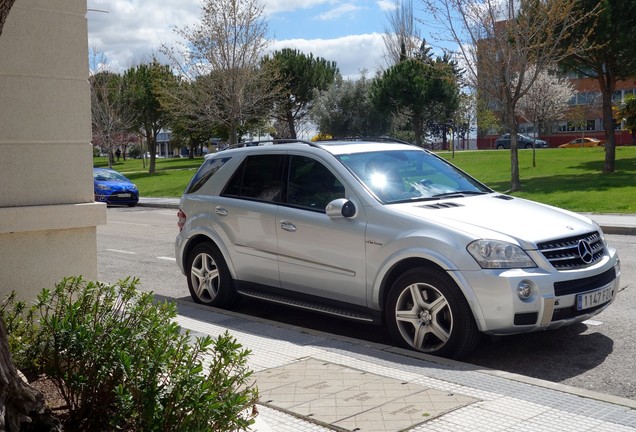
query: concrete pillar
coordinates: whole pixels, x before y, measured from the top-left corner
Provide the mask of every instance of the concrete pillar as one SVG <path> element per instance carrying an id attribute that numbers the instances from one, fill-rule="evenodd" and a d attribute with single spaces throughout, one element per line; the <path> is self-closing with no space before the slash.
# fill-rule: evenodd
<path id="1" fill-rule="evenodd" d="M 86 0 L 17 0 L 7 18 L 0 40 L 0 300 L 14 289 L 23 300 L 33 298 L 42 288 L 52 288 L 62 277 L 80 275 L 92 280 L 97 278 L 96 235 L 97 226 L 106 223 L 106 206 L 94 202 L 92 179 L 91 119 L 88 62 Z"/>

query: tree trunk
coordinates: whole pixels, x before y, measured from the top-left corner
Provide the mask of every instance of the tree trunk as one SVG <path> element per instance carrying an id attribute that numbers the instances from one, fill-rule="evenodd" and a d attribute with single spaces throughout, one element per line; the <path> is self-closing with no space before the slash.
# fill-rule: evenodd
<path id="1" fill-rule="evenodd" d="M 518 125 L 514 113 L 514 107 L 516 106 L 511 103 L 511 107 L 508 114 L 508 120 L 511 142 L 510 150 L 511 168 L 511 192 L 520 191 L 521 187 L 519 170 L 518 153 L 518 139 L 517 141 Z"/>
<path id="2" fill-rule="evenodd" d="M 296 132 L 294 118 L 292 114 L 291 110 L 287 110 L 286 116 L 289 132 L 289 138 L 295 139 L 297 138 L 297 134 Z"/>
<path id="3" fill-rule="evenodd" d="M 606 140 L 605 147 L 605 159 L 603 169 L 603 173 L 613 173 L 615 170 L 615 133 L 612 106 L 612 98 L 614 91 L 615 85 L 613 85 L 614 80 L 610 77 L 609 72 L 604 76 L 599 76 L 599 80 L 601 81 L 602 97 L 602 104 L 603 120 Z"/>
<path id="4" fill-rule="evenodd" d="M 43 395 L 23 381 L 16 370 L 9 350 L 8 337 L 3 323 L 0 319 L 0 432 L 61 431 L 62 427 L 59 421 L 46 406 Z"/>
<path id="5" fill-rule="evenodd" d="M 156 139 L 156 135 L 152 136 L 152 133 L 151 136 L 147 137 L 147 144 L 149 156 L 149 174 L 153 174 L 156 173 L 156 156 L 157 148 Z"/>

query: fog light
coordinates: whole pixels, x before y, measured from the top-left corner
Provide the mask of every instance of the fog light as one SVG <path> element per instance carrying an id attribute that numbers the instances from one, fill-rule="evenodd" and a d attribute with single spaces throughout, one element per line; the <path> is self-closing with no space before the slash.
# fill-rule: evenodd
<path id="1" fill-rule="evenodd" d="M 529 299 L 532 297 L 533 289 L 530 283 L 526 282 L 527 281 L 523 281 L 518 284 L 517 293 L 519 298 L 524 301 Z"/>

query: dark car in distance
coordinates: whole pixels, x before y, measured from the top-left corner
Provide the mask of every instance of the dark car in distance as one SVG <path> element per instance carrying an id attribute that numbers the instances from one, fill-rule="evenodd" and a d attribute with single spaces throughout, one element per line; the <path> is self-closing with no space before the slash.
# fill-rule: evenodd
<path id="1" fill-rule="evenodd" d="M 522 134 L 517 134 L 517 142 L 518 148 L 533 148 L 533 143 L 535 148 L 547 148 L 548 146 L 546 141 L 530 137 L 526 135 Z M 511 149 L 511 137 L 509 133 L 507 133 L 499 137 L 495 142 L 495 149 Z"/>
<path id="2" fill-rule="evenodd" d="M 139 197 L 138 187 L 122 174 L 114 170 L 106 168 L 93 168 L 94 186 L 94 191 L 95 201 L 100 202 L 104 202 L 110 205 L 112 204 L 134 206 L 138 203 Z"/>

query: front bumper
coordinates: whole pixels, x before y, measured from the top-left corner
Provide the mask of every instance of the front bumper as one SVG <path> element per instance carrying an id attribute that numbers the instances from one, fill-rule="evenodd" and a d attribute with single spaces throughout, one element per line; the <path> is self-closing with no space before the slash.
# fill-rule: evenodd
<path id="1" fill-rule="evenodd" d="M 479 329 L 486 334 L 501 335 L 520 333 L 556 328 L 584 321 L 603 311 L 615 300 L 620 281 L 620 262 L 615 249 L 610 249 L 608 254 L 597 264 L 585 269 L 566 271 L 547 270 L 543 268 L 525 269 L 495 270 L 461 273 L 473 294 L 471 305 Z M 587 294 L 591 297 L 600 297 L 602 302 L 577 306 L 577 299 Z M 532 287 L 532 295 L 524 300 L 517 294 L 520 284 L 526 284 Z"/>
<path id="2" fill-rule="evenodd" d="M 133 191 L 121 191 L 115 192 L 104 191 L 100 192 L 95 192 L 95 202 L 103 202 L 109 204 L 119 204 L 124 205 L 137 204 L 139 200 L 138 193 Z"/>

